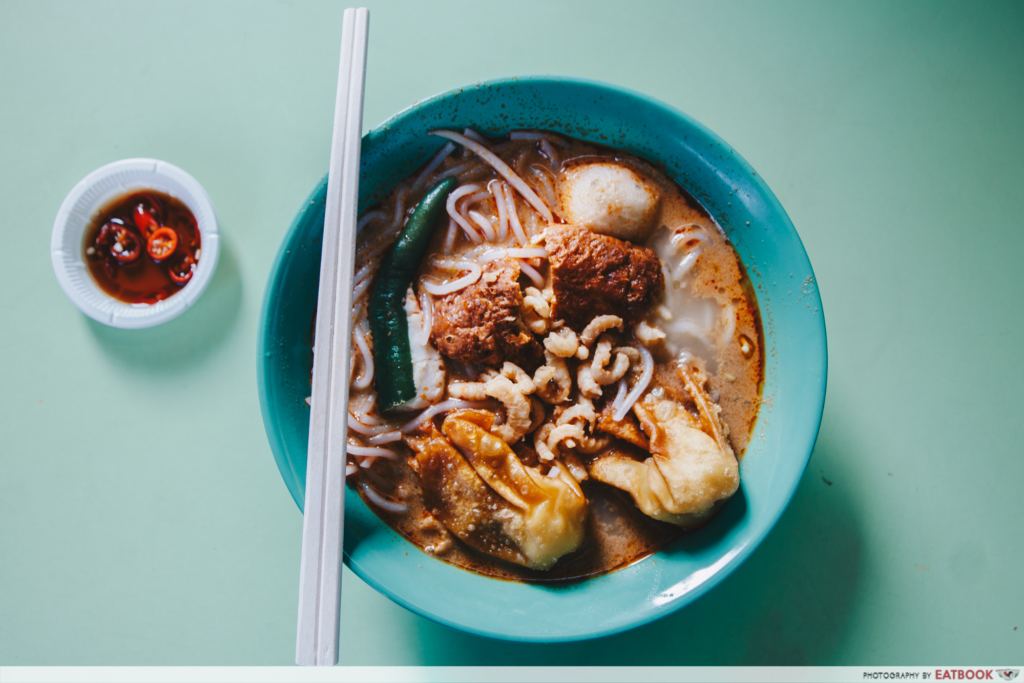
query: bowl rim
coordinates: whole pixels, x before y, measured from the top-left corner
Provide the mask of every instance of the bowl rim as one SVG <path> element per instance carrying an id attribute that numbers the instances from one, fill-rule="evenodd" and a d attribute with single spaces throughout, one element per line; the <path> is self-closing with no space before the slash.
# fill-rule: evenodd
<path id="1" fill-rule="evenodd" d="M 102 324 L 121 329 L 140 329 L 159 325 L 177 317 L 196 302 L 212 280 L 220 255 L 219 223 L 211 199 L 200 183 L 186 171 L 168 162 L 150 158 L 128 158 L 109 163 L 92 171 L 75 185 L 64 199 L 56 215 L 51 234 L 50 255 L 55 277 L 66 296 L 82 313 Z M 144 189 L 163 190 L 153 187 L 143 179 L 146 175 L 160 177 L 183 188 L 189 196 L 176 196 L 193 212 L 201 237 L 202 253 L 191 280 L 177 292 L 155 304 L 128 304 L 112 297 L 101 289 L 91 276 L 76 277 L 75 270 L 87 270 L 79 248 L 72 252 L 65 249 L 65 238 L 69 232 L 82 232 L 99 209 L 114 196 Z M 89 202 L 84 214 L 75 208 L 87 193 L 99 187 L 108 187 L 101 197 Z M 133 176 L 138 179 L 125 186 L 123 178 Z"/>
<path id="2" fill-rule="evenodd" d="M 354 573 L 380 593 L 418 615 L 464 632 L 502 640 L 542 643 L 571 642 L 607 636 L 637 628 L 675 612 L 703 596 L 735 571 L 769 535 L 791 503 L 810 459 L 820 428 L 826 394 L 828 362 L 826 325 L 815 275 L 804 245 L 788 214 L 761 176 L 734 148 L 706 126 L 675 107 L 631 88 L 593 79 L 556 75 L 522 75 L 483 80 L 449 89 L 414 103 L 393 115 L 364 135 L 363 145 L 383 135 L 422 108 L 443 100 L 485 88 L 524 83 L 577 85 L 606 90 L 641 101 L 644 105 L 679 119 L 699 131 L 750 175 L 749 180 L 795 242 L 806 261 L 806 267 L 813 281 L 813 298 L 817 303 L 815 319 L 818 323 L 812 334 L 820 343 L 820 356 L 806 358 L 807 365 L 818 371 L 814 404 L 807 420 L 809 438 L 804 449 L 787 448 L 787 453 L 798 463 L 797 473 L 779 497 L 781 504 L 765 515 L 761 530 L 745 542 L 733 548 L 714 564 L 710 574 L 659 611 L 649 610 L 643 616 L 628 623 L 589 630 L 585 628 L 557 636 L 521 634 L 511 635 L 503 631 L 471 626 L 429 610 L 398 595 L 371 574 L 363 571 L 345 552 L 344 559 Z M 266 387 L 267 381 L 265 358 L 268 352 L 266 332 L 272 293 L 282 276 L 282 266 L 288 255 L 288 244 L 326 182 L 325 175 L 307 198 L 285 233 L 272 265 L 260 312 L 257 357 L 257 380 L 261 410 L 273 455 L 286 486 L 301 511 L 303 501 L 289 483 L 288 474 L 296 475 L 285 459 L 282 436 L 273 429 Z M 763 418 L 760 412 L 754 428 Z"/>

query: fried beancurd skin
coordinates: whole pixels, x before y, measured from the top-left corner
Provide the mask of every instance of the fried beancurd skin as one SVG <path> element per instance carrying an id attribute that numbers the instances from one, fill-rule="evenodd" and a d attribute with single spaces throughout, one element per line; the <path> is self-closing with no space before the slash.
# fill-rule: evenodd
<path id="1" fill-rule="evenodd" d="M 566 468 L 558 463 L 557 477 L 543 476 L 538 469 L 526 466 L 504 441 L 490 433 L 495 416 L 487 411 L 458 411 L 449 415 L 442 424 L 443 436 L 431 424 L 426 433 L 408 440 L 417 453 L 416 462 L 425 498 L 436 510 L 435 515 L 458 537 L 472 547 L 493 556 L 534 569 L 549 570 L 559 558 L 579 548 L 584 541 L 587 513 L 587 502 L 578 484 Z"/>
<path id="2" fill-rule="evenodd" d="M 536 367 L 543 353 L 540 344 L 524 326 L 520 317 L 523 295 L 517 281 L 520 269 L 517 261 L 507 258 L 487 263 L 483 268 L 483 274 L 477 282 L 458 291 L 438 298 L 435 303 L 431 339 L 439 351 L 446 356 L 463 363 L 500 366 L 506 359 L 524 367 Z"/>
<path id="3" fill-rule="evenodd" d="M 579 226 L 551 224 L 544 233 L 551 271 L 551 277 L 555 300 L 551 318 L 563 320 L 576 331 L 580 331 L 598 315 L 619 315 L 629 326 L 642 319 L 664 290 L 664 279 L 659 258 L 653 250 L 612 237 L 596 234 Z"/>
<path id="4" fill-rule="evenodd" d="M 562 556 L 578 549 L 584 540 L 587 502 L 578 484 L 568 471 L 561 467 L 557 478 L 545 477 L 538 470 L 525 466 L 509 445 L 489 432 L 494 416 L 482 411 L 467 411 L 450 415 L 443 424 L 441 429 L 472 465 L 480 477 L 501 497 L 516 508 L 521 519 L 523 535 L 515 539 L 517 546 L 530 562 L 526 565 L 536 569 L 548 569 Z"/>
<path id="5" fill-rule="evenodd" d="M 597 428 L 602 431 L 625 441 L 645 451 L 650 451 L 650 444 L 649 440 L 640 427 L 635 417 L 630 412 L 620 421 L 614 421 L 615 407 L 609 402 L 597 416 Z"/>
<path id="6" fill-rule="evenodd" d="M 407 437 L 406 441 L 416 454 L 411 463 L 419 478 L 426 508 L 454 535 L 469 546 L 488 555 L 520 565 L 529 566 L 529 559 L 519 551 L 513 539 L 523 535 L 522 524 L 515 508 L 488 488 L 473 468 L 434 425 L 432 421 L 427 421 L 422 429 Z"/>

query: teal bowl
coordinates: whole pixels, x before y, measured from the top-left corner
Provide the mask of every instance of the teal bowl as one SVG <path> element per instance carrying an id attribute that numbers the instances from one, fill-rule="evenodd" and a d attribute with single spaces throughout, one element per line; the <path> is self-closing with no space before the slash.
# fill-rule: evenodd
<path id="1" fill-rule="evenodd" d="M 501 639 L 538 642 L 572 641 L 613 634 L 644 624 L 678 610 L 714 587 L 740 565 L 767 536 L 792 498 L 815 443 L 825 398 L 827 358 L 824 318 L 811 265 L 789 217 L 760 176 L 727 143 L 682 112 L 637 92 L 602 83 L 562 77 L 519 77 L 484 82 L 446 92 L 411 106 L 367 134 L 362 142 L 360 212 L 386 196 L 390 188 L 433 154 L 445 141 L 426 133 L 432 129 L 469 127 L 496 136 L 513 129 L 543 128 L 622 149 L 661 164 L 718 222 L 731 239 L 755 287 L 764 325 L 765 363 L 764 403 L 742 464 L 742 488 L 709 525 L 676 541 L 659 553 L 614 572 L 570 584 L 528 584 L 498 580 L 463 570 L 423 553 L 380 521 L 355 494 L 346 496 L 345 561 L 358 576 L 392 600 L 429 619 L 471 633 Z M 309 412 L 304 400 L 310 393 L 311 327 L 317 295 L 326 184 L 323 179 L 303 204 L 284 237 L 269 278 L 262 307 L 258 359 L 258 387 L 264 423 L 280 473 L 297 506 L 303 505 Z"/>

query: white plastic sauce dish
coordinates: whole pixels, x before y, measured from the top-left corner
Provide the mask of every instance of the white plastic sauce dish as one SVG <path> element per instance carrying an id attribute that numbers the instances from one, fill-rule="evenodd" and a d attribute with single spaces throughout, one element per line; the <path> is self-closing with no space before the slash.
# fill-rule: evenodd
<path id="1" fill-rule="evenodd" d="M 51 261 L 57 280 L 65 294 L 84 314 L 103 324 L 123 329 L 137 329 L 155 326 L 175 318 L 196 302 L 208 285 L 216 268 L 220 250 L 217 218 L 211 201 L 205 190 L 191 175 L 170 163 L 154 159 L 136 158 L 113 162 L 94 171 L 77 183 L 64 200 L 56 216 L 51 237 Z M 201 239 L 201 251 L 191 278 L 179 291 L 155 303 L 130 304 L 117 300 L 102 290 L 90 273 L 85 259 L 83 242 L 86 230 L 98 212 L 118 197 L 143 190 L 152 190 L 166 194 L 182 202 L 195 216 Z"/>

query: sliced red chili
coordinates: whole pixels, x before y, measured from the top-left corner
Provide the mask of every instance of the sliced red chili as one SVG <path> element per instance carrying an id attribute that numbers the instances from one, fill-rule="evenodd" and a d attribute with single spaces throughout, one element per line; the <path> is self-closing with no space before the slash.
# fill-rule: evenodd
<path id="1" fill-rule="evenodd" d="M 111 221 L 104 225 L 96 239 L 95 243 L 98 251 L 106 250 L 110 255 L 120 263 L 127 263 L 136 260 L 141 252 L 141 244 L 138 236 L 124 225 Z"/>
<path id="2" fill-rule="evenodd" d="M 178 244 L 178 237 L 176 232 L 172 228 L 166 227 L 161 227 L 149 235 L 147 243 L 147 250 L 150 256 L 156 261 L 160 261 L 172 255 L 176 249 Z"/>
<path id="3" fill-rule="evenodd" d="M 145 203 L 139 203 L 136 208 L 133 214 L 134 221 L 140 230 L 143 236 L 148 237 L 151 233 L 159 228 L 160 224 L 153 211 L 147 207 Z"/>
<path id="4" fill-rule="evenodd" d="M 194 258 L 190 255 L 186 254 L 181 258 L 174 261 L 168 268 L 168 273 L 172 281 L 180 285 L 187 283 L 191 278 L 195 269 L 196 263 Z"/>

